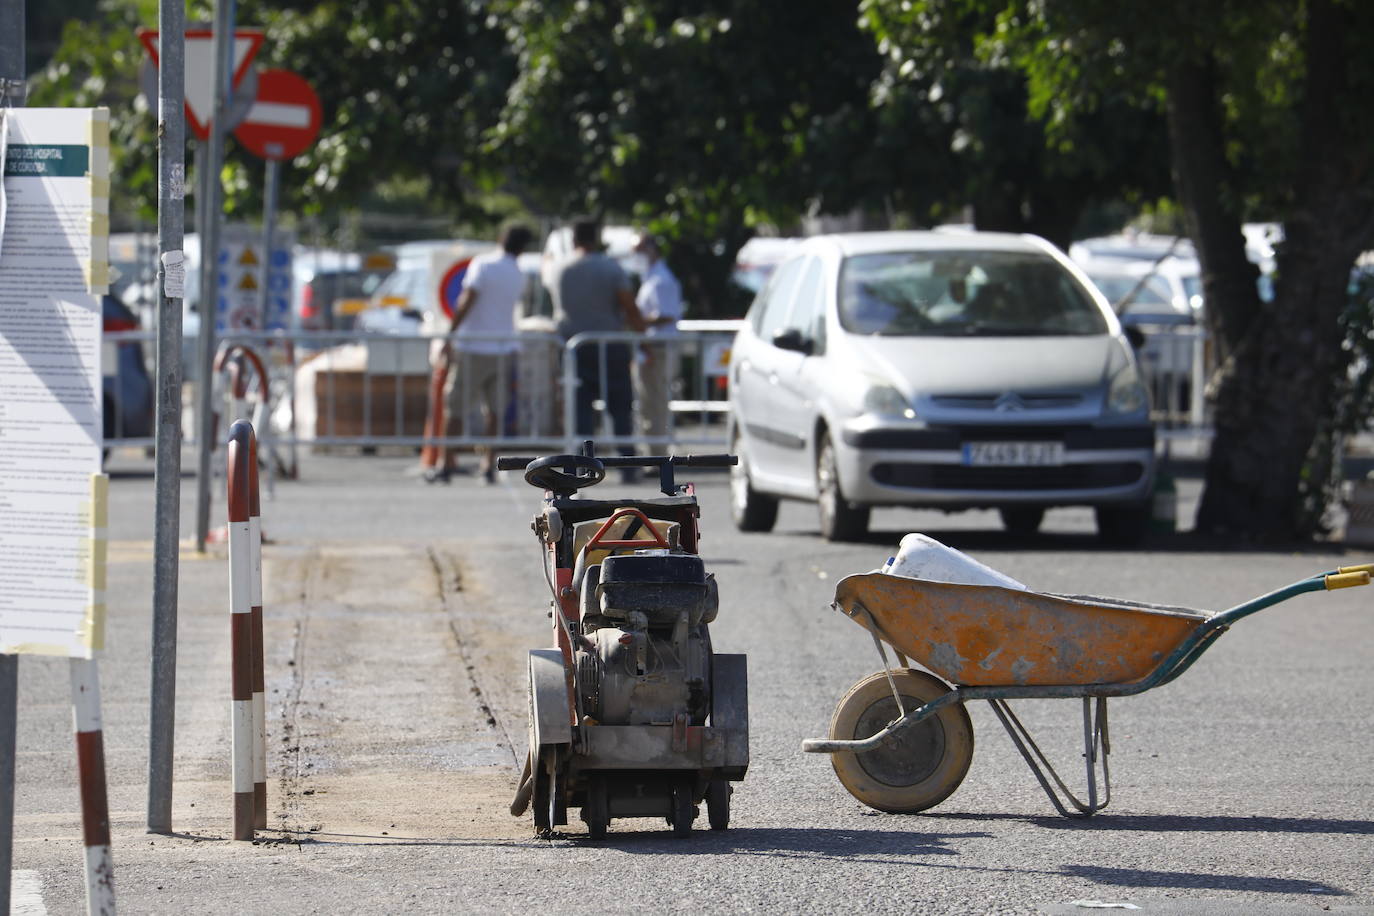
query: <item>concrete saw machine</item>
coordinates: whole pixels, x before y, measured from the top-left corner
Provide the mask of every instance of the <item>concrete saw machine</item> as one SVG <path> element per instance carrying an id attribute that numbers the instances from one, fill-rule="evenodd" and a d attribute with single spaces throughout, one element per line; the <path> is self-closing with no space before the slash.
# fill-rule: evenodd
<path id="1" fill-rule="evenodd" d="M 733 783 L 743 779 L 749 761 L 746 656 L 713 652 L 709 628 L 719 609 L 716 583 L 698 554 L 699 510 L 693 486 L 674 482 L 677 467 L 729 467 L 737 462 L 732 455 L 623 457 L 596 457 L 593 442 L 585 442 L 581 454 L 498 458 L 499 470 L 524 469 L 526 481 L 546 492 L 532 527 L 542 546 L 546 580 L 550 583 L 554 646 L 529 652 L 529 752 L 511 813 L 520 817 L 531 807 L 537 833 L 546 835 L 567 822 L 569 808 L 579 808 L 592 839 L 602 839 L 615 818 L 663 817 L 676 836 L 688 836 L 703 801 L 711 829 L 727 829 Z M 637 468 L 657 474 L 661 496 L 643 499 L 590 499 L 580 494 L 614 469 Z"/>

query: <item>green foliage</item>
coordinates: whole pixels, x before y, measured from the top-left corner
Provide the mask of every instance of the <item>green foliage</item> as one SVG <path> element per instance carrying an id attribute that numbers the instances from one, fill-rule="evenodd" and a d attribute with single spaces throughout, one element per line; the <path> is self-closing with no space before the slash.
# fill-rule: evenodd
<path id="1" fill-rule="evenodd" d="M 491 149 L 501 160 L 507 182 L 546 214 L 563 215 L 579 211 L 631 219 L 650 226 L 673 242 L 669 257 L 682 278 L 696 315 L 732 312 L 723 283 L 735 253 L 759 222 L 793 222 L 817 200 L 847 198 L 852 162 L 834 169 L 835 148 L 863 118 L 866 90 L 878 64 L 870 41 L 858 31 L 852 7 L 823 0 L 790 3 L 729 0 L 689 4 L 664 0 L 624 3 L 589 0 L 507 0 L 493 4 L 520 64 L 502 116 L 491 132 Z"/>
<path id="2" fill-rule="evenodd" d="M 1065 97 L 1034 78 L 1033 66 L 1053 67 L 1062 79 L 1079 81 L 1080 64 L 1074 43 L 1039 26 L 1028 3 L 1011 0 L 863 0 L 862 21 L 876 38 L 886 64 L 873 96 L 880 130 L 875 173 L 893 179 L 890 191 L 899 206 L 929 220 L 945 219 L 957 207 L 971 203 L 979 228 L 1037 232 L 1066 247 L 1083 213 L 1091 204 L 1131 196 L 1157 197 L 1168 184 L 1166 133 L 1157 97 L 1119 83 Z"/>
<path id="3" fill-rule="evenodd" d="M 133 218 L 151 221 L 156 219 L 157 179 L 157 147 L 152 115 L 146 100 L 139 95 L 138 70 L 146 55 L 136 32 L 150 14 L 155 22 L 156 0 L 125 2 L 110 0 L 100 4 L 91 21 L 69 19 L 63 28 L 60 48 L 32 80 L 28 104 L 34 107 L 108 107 L 111 112 L 112 187 L 112 218 L 127 220 Z"/>

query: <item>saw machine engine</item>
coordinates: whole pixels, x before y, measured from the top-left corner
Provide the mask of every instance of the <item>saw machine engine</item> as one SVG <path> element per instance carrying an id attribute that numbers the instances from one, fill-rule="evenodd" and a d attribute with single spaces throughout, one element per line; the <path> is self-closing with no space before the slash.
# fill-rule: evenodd
<path id="1" fill-rule="evenodd" d="M 581 630 L 585 638 L 574 654 L 583 715 L 602 725 L 671 725 L 682 715 L 692 725 L 704 725 L 710 713 L 711 647 L 707 625 L 716 617 L 718 602 L 714 577 L 706 573 L 701 557 L 672 549 L 652 548 L 609 557 L 587 569 L 582 587 Z"/>

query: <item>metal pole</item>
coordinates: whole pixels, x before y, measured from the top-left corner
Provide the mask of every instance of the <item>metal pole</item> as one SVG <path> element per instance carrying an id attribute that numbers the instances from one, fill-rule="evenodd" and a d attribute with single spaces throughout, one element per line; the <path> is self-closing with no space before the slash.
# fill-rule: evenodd
<path id="1" fill-rule="evenodd" d="M 219 172 L 223 156 L 223 126 L 232 76 L 231 56 L 232 22 L 232 5 L 230 0 L 215 0 L 214 29 L 214 113 L 209 130 L 208 153 L 204 162 L 207 195 L 201 202 L 205 208 L 201 236 L 202 281 L 201 285 L 199 374 L 197 381 L 197 522 L 196 549 L 204 554 L 209 532 L 211 458 L 214 446 L 214 422 L 211 399 L 212 381 L 211 377 L 215 346 L 218 293 L 219 226 L 222 206 Z"/>
<path id="2" fill-rule="evenodd" d="M 13 836 L 17 726 L 17 689 L 18 655 L 0 654 L 0 913 L 10 913 L 10 900 Z"/>
<path id="3" fill-rule="evenodd" d="M 0 654 L 0 913 L 9 913 L 13 843 L 16 744 L 17 738 L 17 689 L 18 655 Z M 0 0 L 0 106 L 22 106 L 25 100 L 26 78 L 25 11 L 24 0 Z M 0 182 L 3 182 L 3 162 L 0 162 Z"/>
<path id="4" fill-rule="evenodd" d="M 261 263 L 261 275 L 259 305 L 259 329 L 268 330 L 270 292 L 269 287 L 272 269 L 272 253 L 274 241 L 275 223 L 280 193 L 280 161 L 270 158 L 266 163 L 263 224 L 263 255 Z M 262 402 L 264 413 L 258 437 L 258 442 L 265 461 L 267 488 L 269 495 L 274 493 L 274 460 L 275 451 L 272 440 L 270 409 L 270 397 L 265 397 Z M 262 354 L 264 362 L 270 364 L 268 349 L 272 344 L 264 341 Z M 264 386 L 270 388 L 268 380 L 264 379 Z M 291 376 L 294 385 L 294 372 Z"/>
<path id="5" fill-rule="evenodd" d="M 156 376 L 157 380 L 153 612 L 148 801 L 147 826 L 150 832 L 171 833 L 175 714 L 181 454 L 182 341 L 185 262 L 183 256 L 185 175 L 184 54 L 185 11 L 182 0 L 159 0 L 159 14 L 158 235 Z M 183 258 L 178 274 L 177 257 Z M 168 283 L 169 263 L 173 282 Z"/>
<path id="6" fill-rule="evenodd" d="M 267 330 L 269 296 L 268 281 L 271 271 L 271 260 L 276 213 L 278 207 L 280 187 L 280 161 L 270 158 L 266 163 L 264 192 L 262 282 L 260 283 L 259 308 L 259 329 Z"/>

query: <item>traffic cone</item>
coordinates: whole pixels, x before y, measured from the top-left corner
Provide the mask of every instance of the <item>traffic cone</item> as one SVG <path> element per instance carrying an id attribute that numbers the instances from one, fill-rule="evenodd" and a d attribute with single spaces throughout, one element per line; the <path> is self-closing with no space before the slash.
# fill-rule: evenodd
<path id="1" fill-rule="evenodd" d="M 432 441 L 443 436 L 446 422 L 444 398 L 444 388 L 448 369 L 441 365 L 433 368 L 429 390 L 429 409 L 426 419 L 423 432 L 425 443 L 422 447 L 420 459 L 421 467 L 425 469 L 435 468 L 439 463 L 439 446 Z"/>

